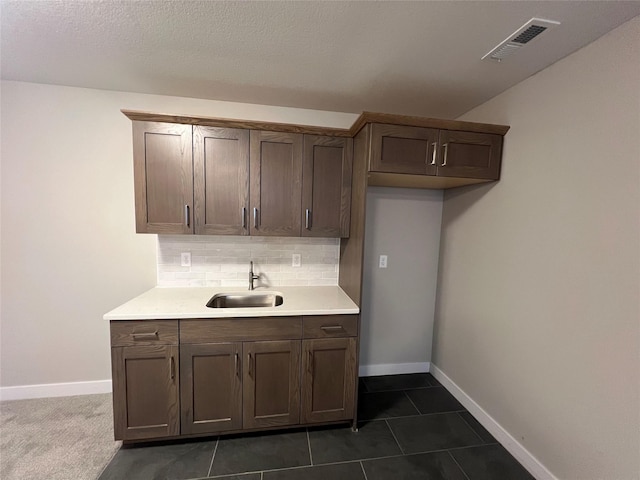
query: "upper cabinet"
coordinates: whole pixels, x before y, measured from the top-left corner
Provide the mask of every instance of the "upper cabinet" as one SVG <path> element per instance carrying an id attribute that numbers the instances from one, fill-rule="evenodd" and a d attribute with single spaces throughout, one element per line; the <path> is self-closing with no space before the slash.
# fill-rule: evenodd
<path id="1" fill-rule="evenodd" d="M 303 135 L 294 133 L 261 131 L 251 131 L 250 165 L 250 176 L 251 180 L 250 191 L 251 217 L 250 228 L 251 235 L 284 236 L 300 236 Z"/>
<path id="2" fill-rule="evenodd" d="M 249 183 L 249 131 L 239 129 L 193 126 L 194 204 L 194 215 L 195 233 L 214 235 L 221 234 L 248 235 Z"/>
<path id="3" fill-rule="evenodd" d="M 446 188 L 499 179 L 502 147 L 502 135 L 497 134 L 396 125 L 380 124 L 371 124 L 371 145 L 369 167 L 369 184 L 389 186 L 420 186 L 436 188 Z"/>
<path id="4" fill-rule="evenodd" d="M 349 235 L 349 222 L 351 195 L 352 141 L 348 138 L 211 126 L 133 121 L 136 216 L 137 233 L 229 235 L 345 237 Z"/>
<path id="5" fill-rule="evenodd" d="M 302 236 L 325 237 L 349 237 L 353 147 L 351 138 L 304 135 L 302 207 Z"/>
<path id="6" fill-rule="evenodd" d="M 352 201 L 361 202 L 367 185 L 442 189 L 499 180 L 503 137 L 510 128 L 505 126 L 364 112 L 350 129 L 344 129 L 201 117 L 176 116 L 122 110 L 133 121 L 136 227 L 138 233 L 328 237 L 350 238 Z M 359 145 L 358 168 L 354 177 L 354 139 L 362 138 Z"/>
<path id="7" fill-rule="evenodd" d="M 150 122 L 133 122 L 134 173 L 136 217 L 136 232 L 144 233 L 180 234 L 193 232 L 192 210 L 193 202 L 192 126 L 188 125 Z"/>

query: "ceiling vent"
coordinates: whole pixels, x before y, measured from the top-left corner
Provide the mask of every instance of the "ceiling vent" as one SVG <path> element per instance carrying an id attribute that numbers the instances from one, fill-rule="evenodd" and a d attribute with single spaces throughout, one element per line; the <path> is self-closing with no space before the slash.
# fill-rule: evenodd
<path id="1" fill-rule="evenodd" d="M 481 58 L 483 60 L 487 59 L 500 61 L 516 52 L 544 32 L 560 24 L 560 22 L 536 18 L 532 18 L 493 49 Z"/>

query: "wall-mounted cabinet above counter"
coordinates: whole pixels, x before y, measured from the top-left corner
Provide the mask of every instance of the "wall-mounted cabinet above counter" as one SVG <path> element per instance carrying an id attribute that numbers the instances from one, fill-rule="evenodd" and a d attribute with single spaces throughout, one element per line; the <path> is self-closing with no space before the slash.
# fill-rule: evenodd
<path id="1" fill-rule="evenodd" d="M 500 172 L 502 138 L 509 128 L 503 126 L 364 112 L 350 129 L 329 128 L 275 123 L 157 114 L 122 110 L 133 122 L 136 229 L 138 233 L 232 235 L 349 237 L 351 222 L 353 137 L 363 130 L 369 131 L 366 149 L 367 169 L 357 174 L 366 175 L 368 185 L 440 189 L 498 180 Z"/>

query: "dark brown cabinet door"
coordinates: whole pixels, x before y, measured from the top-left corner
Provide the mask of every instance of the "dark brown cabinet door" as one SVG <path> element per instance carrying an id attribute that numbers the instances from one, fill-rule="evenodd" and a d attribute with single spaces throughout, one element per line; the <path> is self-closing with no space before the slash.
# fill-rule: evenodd
<path id="1" fill-rule="evenodd" d="M 302 210 L 302 236 L 323 237 L 349 237 L 351 194 L 352 162 L 352 140 L 348 138 L 304 135 L 303 169 Z"/>
<path id="2" fill-rule="evenodd" d="M 354 418 L 356 378 L 356 337 L 341 338 L 303 340 L 302 355 L 302 406 L 301 411 L 302 423 L 324 422 L 350 419 Z"/>
<path id="3" fill-rule="evenodd" d="M 249 189 L 249 130 L 195 126 L 193 142 L 194 162 L 194 218 L 196 234 L 220 234 L 245 235 L 249 234 L 248 225 Z"/>
<path id="4" fill-rule="evenodd" d="M 489 179 L 495 180 L 499 179 L 502 147 L 502 135 L 442 130 L 440 132 L 437 171 L 437 176 Z"/>
<path id="5" fill-rule="evenodd" d="M 178 435 L 180 430 L 179 395 L 178 347 L 173 345 L 156 345 L 150 346 L 112 347 L 112 364 L 114 419 L 115 440 L 129 440 L 164 437 Z"/>
<path id="6" fill-rule="evenodd" d="M 243 418 L 243 428 L 253 428 L 297 424 L 300 418 L 300 340 L 282 341 L 248 342 L 243 344 L 244 367 L 243 386 L 244 405 Z"/>
<path id="7" fill-rule="evenodd" d="M 192 209 L 193 201 L 192 125 L 135 121 L 133 125 L 134 172 L 136 215 L 136 232 L 141 233 L 161 233 L 170 234 L 193 233 Z"/>
<path id="8" fill-rule="evenodd" d="M 180 347 L 181 395 L 181 434 L 190 434 L 242 429 L 242 391 L 241 382 L 242 370 L 241 365 L 242 343 L 221 343 L 217 344 L 183 345 Z"/>
<path id="9" fill-rule="evenodd" d="M 379 124 L 373 124 L 371 132 L 371 153 L 369 170 L 375 172 L 407 174 L 436 175 L 436 160 L 434 152 L 437 150 L 438 130 L 419 127 Z"/>
<path id="10" fill-rule="evenodd" d="M 300 236 L 301 214 L 302 153 L 303 139 L 302 134 L 260 131 L 252 130 L 250 134 L 250 184 L 250 235 Z"/>

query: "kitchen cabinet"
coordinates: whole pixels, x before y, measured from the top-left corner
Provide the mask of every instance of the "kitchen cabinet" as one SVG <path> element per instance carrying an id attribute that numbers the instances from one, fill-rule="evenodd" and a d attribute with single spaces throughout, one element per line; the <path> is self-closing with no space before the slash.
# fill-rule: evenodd
<path id="1" fill-rule="evenodd" d="M 242 429 L 242 373 L 241 366 L 242 344 L 238 342 L 194 345 L 184 345 L 180 346 L 181 433 L 189 434 Z"/>
<path id="2" fill-rule="evenodd" d="M 304 317 L 304 339 L 302 343 L 302 379 L 301 396 L 302 402 L 301 411 L 302 423 L 312 423 L 336 421 L 354 418 L 355 398 L 357 375 L 357 316 Z"/>
<path id="3" fill-rule="evenodd" d="M 307 316 L 164 320 L 111 321 L 115 439 L 127 441 L 210 434 L 354 420 L 356 396 L 358 315 Z"/>
<path id="4" fill-rule="evenodd" d="M 141 233 L 224 235 L 346 237 L 349 233 L 351 186 L 352 141 L 348 138 L 184 124 L 133 121 L 136 216 L 136 232 Z M 302 206 L 303 197 L 305 202 L 304 212 Z"/>
<path id="5" fill-rule="evenodd" d="M 177 322 L 172 321 L 118 322 L 111 327 L 114 427 L 115 438 L 119 440 L 135 440 L 176 436 L 180 430 L 179 374 L 178 337 Z"/>
<path id="6" fill-rule="evenodd" d="M 352 170 L 352 157 L 353 147 L 351 138 L 332 137 L 313 135 L 305 135 L 303 148 L 302 221 L 303 227 L 301 236 L 318 237 L 349 237 Z"/>
<path id="7" fill-rule="evenodd" d="M 243 386 L 243 428 L 252 428 L 280 426 L 299 424 L 300 419 L 300 340 L 284 340 L 282 341 L 249 342 L 243 343 L 243 351 L 246 364 L 244 369 Z"/>
<path id="8" fill-rule="evenodd" d="M 194 222 L 196 234 L 215 235 L 248 235 L 249 183 L 249 130 L 199 126 L 193 126 L 194 200 Z"/>
<path id="9" fill-rule="evenodd" d="M 368 171 L 383 174 L 429 175 L 433 176 L 463 178 L 482 180 L 495 180 L 499 179 L 502 142 L 502 136 L 497 134 L 459 131 L 411 126 L 379 124 L 371 124 L 371 154 Z"/>
<path id="10" fill-rule="evenodd" d="M 250 136 L 251 140 L 250 153 L 250 201 L 252 218 L 250 224 L 250 235 L 273 236 L 300 236 L 301 211 L 302 163 L 303 135 L 294 133 L 261 131 L 252 130 Z"/>
<path id="11" fill-rule="evenodd" d="M 190 125 L 153 122 L 133 122 L 134 179 L 135 191 L 136 231 L 142 233 L 182 234 L 193 232 L 192 212 L 193 202 L 192 129 Z"/>

